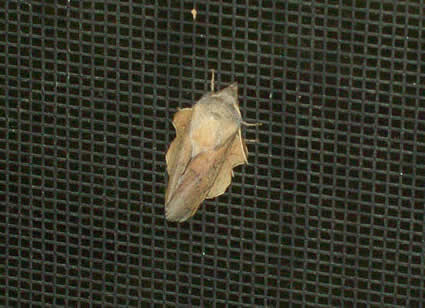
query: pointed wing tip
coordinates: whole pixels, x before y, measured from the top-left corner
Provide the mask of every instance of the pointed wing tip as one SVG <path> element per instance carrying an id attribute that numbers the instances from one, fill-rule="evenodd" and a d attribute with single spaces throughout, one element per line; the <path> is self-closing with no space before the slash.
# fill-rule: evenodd
<path id="1" fill-rule="evenodd" d="M 194 214 L 189 214 L 186 212 L 182 212 L 178 207 L 176 208 L 175 204 L 170 204 L 169 200 L 165 205 L 165 217 L 167 221 L 172 222 L 180 223 L 185 221 L 193 215 Z"/>
<path id="2" fill-rule="evenodd" d="M 166 220 L 170 222 L 182 223 L 183 222 L 188 219 L 185 217 L 183 217 L 183 218 L 177 215 L 175 214 L 177 213 L 169 213 L 166 209 L 165 216 Z"/>
<path id="3" fill-rule="evenodd" d="M 178 220 L 175 214 L 171 213 L 169 209 L 168 204 L 166 204 L 165 207 L 165 217 L 167 221 L 174 222 L 178 222 Z"/>

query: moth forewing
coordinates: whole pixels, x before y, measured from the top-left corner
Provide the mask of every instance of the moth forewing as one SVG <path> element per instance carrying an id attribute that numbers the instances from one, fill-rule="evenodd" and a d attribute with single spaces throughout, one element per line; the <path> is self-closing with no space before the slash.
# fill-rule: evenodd
<path id="1" fill-rule="evenodd" d="M 214 184 L 216 178 L 224 162 L 224 158 L 226 153 L 230 148 L 228 144 L 225 144 L 220 147 L 211 151 L 205 151 L 196 156 L 188 165 L 175 192 L 171 197 L 168 203 L 166 203 L 166 218 L 171 221 L 184 221 L 191 217 L 195 213 L 199 206 L 206 197 L 211 188 Z"/>
<path id="2" fill-rule="evenodd" d="M 192 112 L 192 108 L 186 108 L 179 111 L 174 115 L 173 124 L 176 130 L 176 137 L 171 144 L 166 156 L 167 170 L 169 176 L 165 199 L 167 203 L 172 194 L 173 194 L 184 171 L 191 159 L 190 152 L 191 154 L 191 144 L 188 137 L 188 133 Z"/>
<path id="3" fill-rule="evenodd" d="M 228 152 L 226 153 L 226 157 L 221 166 L 218 174 L 214 181 L 213 185 L 210 189 L 208 193 L 206 198 L 211 199 L 223 194 L 230 184 L 233 176 L 233 168 L 240 165 L 247 163 L 246 157 L 247 155 L 247 151 L 245 143 L 240 137 L 240 129 L 234 137 L 233 136 L 233 141 L 229 148 Z"/>

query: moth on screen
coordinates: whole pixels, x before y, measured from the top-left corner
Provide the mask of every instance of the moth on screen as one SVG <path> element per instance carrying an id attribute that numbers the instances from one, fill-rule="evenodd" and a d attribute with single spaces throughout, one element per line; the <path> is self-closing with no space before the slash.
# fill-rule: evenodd
<path id="1" fill-rule="evenodd" d="M 247 163 L 248 150 L 241 134 L 241 125 L 257 125 L 245 123 L 242 119 L 238 103 L 238 83 L 234 83 L 218 92 L 213 91 L 206 94 L 191 108 L 185 108 L 180 110 L 174 115 L 173 124 L 176 130 L 176 137 L 172 142 L 166 155 L 167 170 L 169 178 L 165 198 L 165 215 L 167 220 L 172 221 L 182 222 L 193 216 L 204 199 L 214 198 L 224 193 L 231 182 L 234 167 Z"/>

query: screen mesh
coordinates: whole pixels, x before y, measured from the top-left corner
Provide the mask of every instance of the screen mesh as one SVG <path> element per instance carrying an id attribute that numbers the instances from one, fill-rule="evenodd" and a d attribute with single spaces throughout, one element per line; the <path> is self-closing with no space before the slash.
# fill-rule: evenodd
<path id="1" fill-rule="evenodd" d="M 0 5 L 0 191 L 1 281 L 0 304 L 6 306 L 101 306 L 105 307 L 158 305 L 197 306 L 302 306 L 311 307 L 374 306 L 419 307 L 425 304 L 425 63 L 424 1 L 67 1 L 2 1 Z M 262 123 L 260 127 L 244 127 L 244 137 L 258 141 L 249 143 L 249 165 L 236 168 L 232 184 L 223 196 L 205 201 L 194 217 L 181 225 L 164 220 L 164 199 L 166 176 L 165 154 L 175 133 L 171 120 L 178 108 L 189 107 L 209 89 L 211 70 L 215 69 L 217 90 L 237 80 L 243 120 Z"/>

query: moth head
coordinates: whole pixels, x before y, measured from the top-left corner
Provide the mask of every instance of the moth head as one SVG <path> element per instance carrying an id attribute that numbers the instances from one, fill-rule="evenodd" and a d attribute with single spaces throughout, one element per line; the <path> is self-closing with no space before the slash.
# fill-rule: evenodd
<path id="1" fill-rule="evenodd" d="M 238 98 L 238 84 L 239 83 L 235 82 L 233 83 L 227 87 L 215 93 L 215 96 L 219 96 L 223 99 L 228 102 L 234 103 Z"/>

